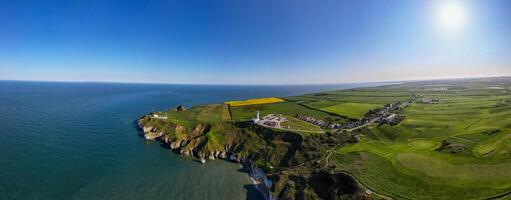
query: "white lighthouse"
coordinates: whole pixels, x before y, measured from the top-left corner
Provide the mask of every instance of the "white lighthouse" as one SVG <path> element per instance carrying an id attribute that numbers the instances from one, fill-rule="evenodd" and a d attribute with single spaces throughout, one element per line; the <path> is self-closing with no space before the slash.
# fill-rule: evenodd
<path id="1" fill-rule="evenodd" d="M 253 122 L 256 123 L 258 123 L 260 120 L 260 116 L 259 111 L 257 111 L 256 116 L 257 117 L 253 118 Z"/>

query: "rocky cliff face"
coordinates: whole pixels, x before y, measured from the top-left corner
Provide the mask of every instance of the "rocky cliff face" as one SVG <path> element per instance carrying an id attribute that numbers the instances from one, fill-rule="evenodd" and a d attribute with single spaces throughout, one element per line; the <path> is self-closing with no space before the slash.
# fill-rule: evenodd
<path id="1" fill-rule="evenodd" d="M 146 117 L 138 120 L 138 125 L 145 139 L 150 140 L 158 140 L 163 142 L 168 145 L 169 149 L 184 156 L 189 156 L 198 158 L 204 160 L 226 159 L 239 162 L 246 158 L 249 155 L 242 155 L 238 154 L 240 149 L 240 144 L 243 141 L 228 141 L 220 146 L 210 147 L 208 143 L 209 138 L 205 135 L 211 130 L 211 126 L 207 124 L 199 124 L 191 129 L 181 125 L 174 125 L 172 130 L 161 130 L 156 126 L 148 125 L 150 124 L 146 122 L 151 119 Z"/>
<path id="2" fill-rule="evenodd" d="M 362 199 L 361 191 L 355 181 L 341 173 L 332 173 L 327 162 L 323 159 L 327 153 L 327 150 L 339 145 L 357 141 L 352 139 L 357 134 L 347 133 L 323 134 L 311 136 L 305 138 L 299 134 L 291 132 L 275 130 L 255 125 L 250 122 L 240 122 L 236 123 L 226 122 L 220 122 L 223 124 L 216 124 L 196 123 L 192 127 L 191 123 L 174 124 L 167 120 L 157 119 L 145 116 L 138 121 L 139 128 L 146 139 L 157 140 L 167 144 L 171 150 L 182 155 L 198 158 L 203 164 L 207 160 L 222 159 L 242 162 L 252 167 L 263 169 L 265 173 L 273 181 L 273 186 L 267 186 L 260 191 L 268 197 L 276 197 L 280 199 Z M 318 169 L 328 170 L 321 173 Z"/>

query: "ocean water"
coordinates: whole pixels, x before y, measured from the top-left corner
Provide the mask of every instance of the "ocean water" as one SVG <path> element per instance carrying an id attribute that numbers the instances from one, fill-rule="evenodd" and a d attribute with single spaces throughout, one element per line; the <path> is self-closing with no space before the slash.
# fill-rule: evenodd
<path id="1" fill-rule="evenodd" d="M 0 199 L 193 199 L 261 199 L 260 195 L 255 189 L 239 164 L 222 161 L 212 161 L 204 165 L 190 159 L 174 154 L 158 142 L 145 140 L 137 134 L 134 121 L 143 114 L 156 110 L 163 110 L 182 104 L 189 106 L 210 103 L 220 103 L 226 100 L 273 96 L 288 96 L 320 91 L 379 85 L 373 84 L 318 85 L 298 86 L 239 86 L 139 84 L 98 83 L 30 82 L 14 81 L 0 81 Z"/>

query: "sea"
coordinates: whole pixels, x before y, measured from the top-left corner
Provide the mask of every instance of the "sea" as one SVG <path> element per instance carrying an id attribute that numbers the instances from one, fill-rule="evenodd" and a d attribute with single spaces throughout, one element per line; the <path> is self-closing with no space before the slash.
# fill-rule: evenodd
<path id="1" fill-rule="evenodd" d="M 140 137 L 135 126 L 135 120 L 148 112 L 164 110 L 180 105 L 191 106 L 212 103 L 220 103 L 229 100 L 274 96 L 282 97 L 322 91 L 382 85 L 382 83 L 362 83 L 358 84 L 262 86 L 151 84 L 74 82 L 0 81 L 0 199 L 161 199 L 186 200 L 218 199 L 222 200 L 263 199 L 240 164 L 217 160 L 203 164 L 176 154 L 170 151 L 157 141 L 147 141 Z"/>

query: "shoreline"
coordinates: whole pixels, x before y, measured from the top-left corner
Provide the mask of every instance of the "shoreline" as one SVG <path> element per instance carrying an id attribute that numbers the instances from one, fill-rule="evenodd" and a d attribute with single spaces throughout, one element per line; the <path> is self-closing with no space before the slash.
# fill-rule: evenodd
<path id="1" fill-rule="evenodd" d="M 268 180 L 263 170 L 252 165 L 252 161 L 248 158 L 240 158 L 233 153 L 228 151 L 226 151 L 221 154 L 209 154 L 213 157 L 202 157 L 194 153 L 190 153 L 186 154 L 186 151 L 181 151 L 177 148 L 172 148 L 173 142 L 168 140 L 164 140 L 158 137 L 154 138 L 150 137 L 149 138 L 145 135 L 152 132 L 146 128 L 139 122 L 137 127 L 140 136 L 146 140 L 151 140 L 161 142 L 168 145 L 168 149 L 174 153 L 184 157 L 188 157 L 193 159 L 193 160 L 202 164 L 207 164 L 207 160 L 213 160 L 217 159 L 226 162 L 231 162 L 241 164 L 242 167 L 249 171 L 246 172 L 253 184 L 257 190 L 265 200 L 275 200 L 271 194 L 271 184 Z"/>

